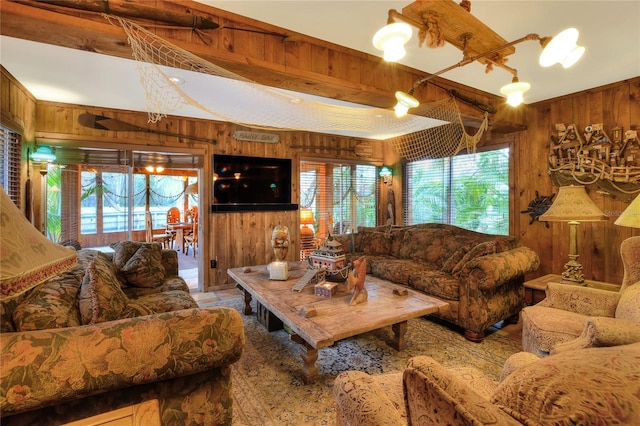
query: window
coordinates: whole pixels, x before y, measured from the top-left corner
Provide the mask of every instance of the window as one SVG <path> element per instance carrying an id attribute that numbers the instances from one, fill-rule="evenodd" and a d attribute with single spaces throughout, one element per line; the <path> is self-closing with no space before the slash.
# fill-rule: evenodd
<path id="1" fill-rule="evenodd" d="M 451 158 L 433 159 L 407 163 L 405 177 L 404 203 L 405 211 L 405 225 L 430 222 L 451 224 L 475 231 L 496 234 L 509 235 L 509 148 L 502 149 L 457 156 Z"/>
<path id="2" fill-rule="evenodd" d="M 130 206 L 128 183 L 129 179 L 129 173 L 125 168 L 121 171 L 105 167 L 88 167 L 82 166 L 81 231 L 82 235 L 126 232 L 130 227 L 128 219 L 132 218 L 131 230 L 138 231 L 145 229 L 145 213 L 148 209 L 152 215 L 153 224 L 159 227 L 166 222 L 167 210 L 171 207 L 185 204 L 184 195 L 185 182 L 186 176 L 178 175 L 154 175 L 138 173 L 133 173 L 133 205 Z M 197 200 L 192 199 L 190 204 L 197 204 Z M 132 215 L 128 214 L 132 207 Z"/>
<path id="3" fill-rule="evenodd" d="M 329 231 L 333 234 L 353 232 L 358 226 L 376 226 L 377 191 L 376 166 L 360 164 L 344 164 L 327 162 L 301 161 L 300 184 L 301 191 L 300 200 L 300 207 L 312 209 L 315 220 L 313 227 L 317 236 L 326 236 Z"/>
<path id="4" fill-rule="evenodd" d="M 184 212 L 188 206 L 198 205 L 197 194 L 185 195 L 185 186 L 197 181 L 197 169 L 202 167 L 203 156 L 195 153 L 163 153 L 171 167 L 161 174 L 149 173 L 144 166 L 147 162 L 145 158 L 158 153 L 138 151 L 123 151 L 104 148 L 56 147 L 57 162 L 66 166 L 49 165 L 47 208 L 47 235 L 54 241 L 78 241 L 82 247 L 102 247 L 119 240 L 144 238 L 146 210 L 152 213 L 154 227 L 161 228 L 166 222 L 167 210 L 176 205 Z M 143 166 L 130 166 L 135 161 Z"/>
<path id="5" fill-rule="evenodd" d="M 5 191 L 16 205 L 20 208 L 20 174 L 21 152 L 22 148 L 21 141 L 21 135 L 12 131 L 4 126 L 0 126 L 0 158 L 1 162 L 0 177 L 0 183 L 3 187 Z"/>

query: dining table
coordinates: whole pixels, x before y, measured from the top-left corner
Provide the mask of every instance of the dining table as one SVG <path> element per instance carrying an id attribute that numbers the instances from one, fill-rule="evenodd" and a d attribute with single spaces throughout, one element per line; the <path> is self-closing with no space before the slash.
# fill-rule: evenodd
<path id="1" fill-rule="evenodd" d="M 185 244 L 184 242 L 185 230 L 192 230 L 194 225 L 193 222 L 179 222 L 175 223 L 167 223 L 167 231 L 175 231 L 175 241 L 178 245 L 182 252 L 185 253 Z"/>

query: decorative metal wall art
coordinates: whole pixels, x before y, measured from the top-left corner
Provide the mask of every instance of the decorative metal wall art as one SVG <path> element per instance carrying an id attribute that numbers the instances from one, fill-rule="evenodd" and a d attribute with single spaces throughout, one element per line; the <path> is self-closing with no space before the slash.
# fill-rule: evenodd
<path id="1" fill-rule="evenodd" d="M 533 224 L 535 220 L 538 221 L 540 216 L 546 212 L 553 203 L 553 198 L 556 194 L 552 194 L 548 196 L 540 196 L 537 190 L 536 193 L 536 198 L 529 202 L 528 206 L 526 210 L 521 211 L 521 213 L 528 213 L 531 217 L 529 224 Z M 549 225 L 548 222 L 545 222 L 545 225 L 548 229 Z"/>
<path id="2" fill-rule="evenodd" d="M 596 184 L 611 195 L 625 199 L 632 199 L 640 190 L 640 145 L 637 130 L 631 130 L 623 131 L 621 127 L 612 128 L 610 137 L 601 123 L 588 125 L 581 129 L 574 124 L 567 125 L 560 123 L 555 125 L 557 134 L 551 136 L 549 160 L 549 171 L 555 186 L 564 186 L 577 183 L 583 185 Z"/>

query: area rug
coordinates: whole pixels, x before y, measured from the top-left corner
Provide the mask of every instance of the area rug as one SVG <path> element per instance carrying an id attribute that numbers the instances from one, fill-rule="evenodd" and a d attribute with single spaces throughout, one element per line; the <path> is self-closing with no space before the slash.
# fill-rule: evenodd
<path id="1" fill-rule="evenodd" d="M 241 360 L 233 365 L 234 425 L 240 426 L 269 425 L 334 425 L 336 409 L 332 389 L 334 379 L 341 371 L 358 370 L 371 374 L 401 372 L 410 358 L 419 355 L 430 356 L 446 366 L 472 366 L 482 371 L 494 380 L 498 378 L 504 361 L 511 355 L 522 350 L 521 342 L 510 338 L 508 334 L 493 328 L 482 343 L 473 343 L 465 339 L 460 330 L 445 323 L 425 318 L 410 320 L 406 336 L 407 348 L 398 353 L 386 343 L 393 338 L 393 331 L 388 327 L 338 342 L 332 346 L 320 350 L 317 363 L 320 376 L 315 383 L 307 385 L 302 381 L 297 372 L 302 364 L 300 357 L 300 345 L 292 341 L 284 330 L 270 332 L 258 322 L 255 314 L 247 316 L 243 314 L 246 337 L 246 345 Z M 212 305 L 232 307 L 242 313 L 243 303 L 241 299 L 232 299 Z"/>

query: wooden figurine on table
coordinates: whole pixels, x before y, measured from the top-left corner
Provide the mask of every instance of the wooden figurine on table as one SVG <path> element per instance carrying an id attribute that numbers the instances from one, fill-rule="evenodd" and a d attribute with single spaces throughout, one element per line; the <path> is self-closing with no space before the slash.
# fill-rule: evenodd
<path id="1" fill-rule="evenodd" d="M 273 228 L 271 243 L 275 256 L 278 261 L 284 261 L 288 252 L 289 242 L 289 231 L 287 227 L 283 225 L 278 225 Z"/>
<path id="2" fill-rule="evenodd" d="M 366 267 L 366 258 L 363 256 L 353 262 L 354 266 L 353 270 L 349 272 L 347 280 L 348 287 L 348 291 L 354 290 L 351 300 L 349 304 L 354 305 L 366 302 L 368 298 L 368 294 L 365 287 Z"/>
<path id="3" fill-rule="evenodd" d="M 289 272 L 288 264 L 285 260 L 287 254 L 290 241 L 289 240 L 289 232 L 287 227 L 283 225 L 278 225 L 273 228 L 271 244 L 277 260 L 269 264 L 267 268 L 269 272 L 269 276 L 271 280 L 288 280 Z"/>

